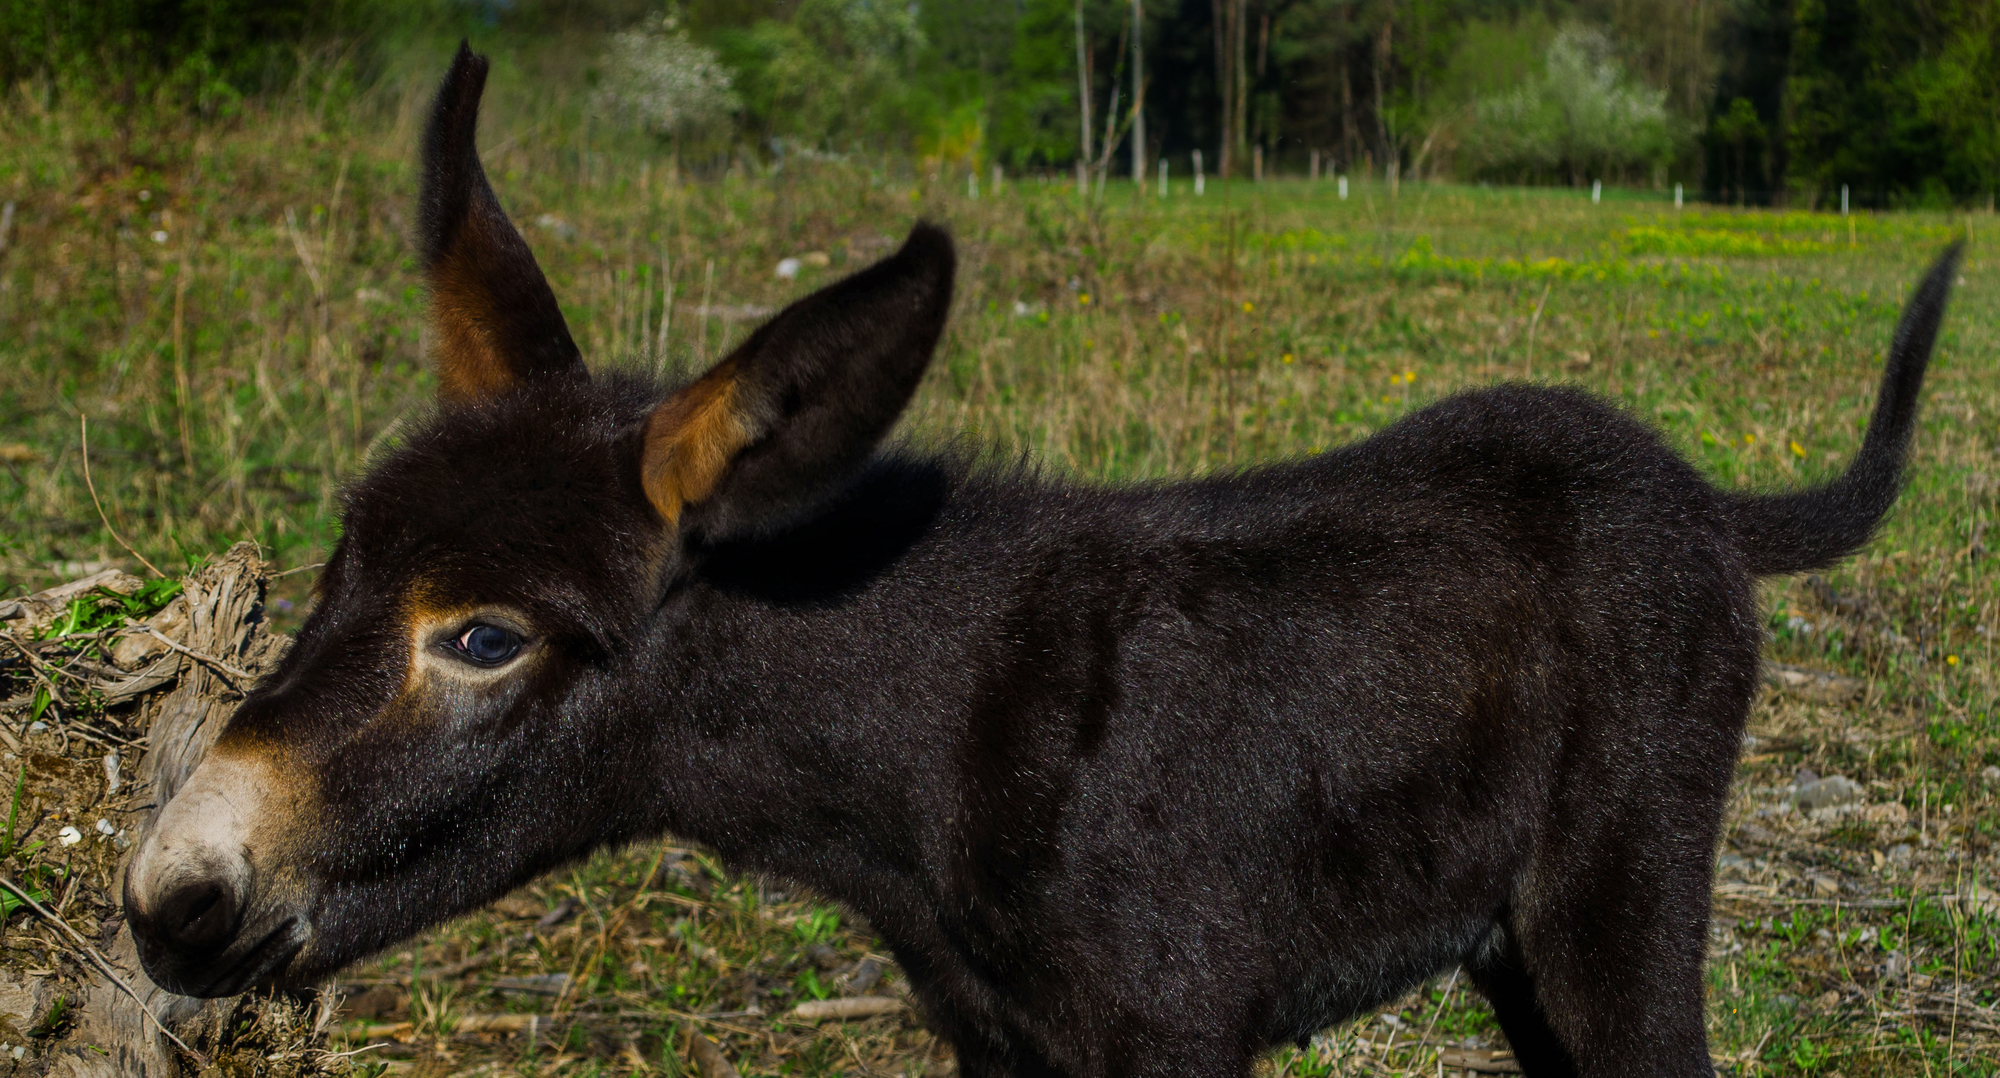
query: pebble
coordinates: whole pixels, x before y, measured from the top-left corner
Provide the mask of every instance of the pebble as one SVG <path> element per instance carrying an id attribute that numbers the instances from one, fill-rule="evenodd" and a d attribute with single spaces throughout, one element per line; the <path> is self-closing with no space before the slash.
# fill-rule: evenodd
<path id="1" fill-rule="evenodd" d="M 564 241 L 573 240 L 577 234 L 576 227 L 563 219 L 552 214 L 543 214 L 536 218 L 537 226 Z"/>
<path id="2" fill-rule="evenodd" d="M 1890 981 L 1899 979 L 1909 972 L 1909 962 L 1907 957 L 1901 950 L 1891 950 L 1881 965 L 1881 980 Z"/>
<path id="3" fill-rule="evenodd" d="M 793 257 L 785 257 L 778 262 L 775 271 L 775 276 L 782 280 L 791 280 L 797 277 L 802 266 L 800 259 Z"/>
<path id="4" fill-rule="evenodd" d="M 73 825 L 66 825 L 58 831 L 57 836 L 62 846 L 73 846 L 82 840 L 82 833 Z"/>
<path id="5" fill-rule="evenodd" d="M 1988 781 L 1993 783 L 2000 784 L 2000 765 L 1989 765 L 1983 769 L 1982 776 Z"/>
<path id="6" fill-rule="evenodd" d="M 1810 812 L 1825 808 L 1855 803 L 1862 800 L 1865 790 L 1857 783 L 1842 776 L 1835 775 L 1822 779 L 1798 782 L 1793 793 L 1793 802 L 1801 811 Z M 1805 779 L 1811 772 L 1801 772 L 1800 779 Z"/>

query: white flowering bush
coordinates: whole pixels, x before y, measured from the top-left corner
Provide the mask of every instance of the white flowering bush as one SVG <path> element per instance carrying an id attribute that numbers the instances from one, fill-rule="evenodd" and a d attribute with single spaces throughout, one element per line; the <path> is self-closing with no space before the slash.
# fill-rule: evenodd
<path id="1" fill-rule="evenodd" d="M 598 92 L 599 106 L 667 137 L 713 130 L 729 122 L 740 103 L 734 91 L 731 73 L 714 51 L 694 42 L 670 15 L 657 24 L 613 35 L 608 52 L 606 77 Z"/>
<path id="2" fill-rule="evenodd" d="M 1601 31 L 1573 28 L 1560 32 L 1545 52 L 1543 75 L 1511 90 L 1479 100 L 1461 150 L 1476 173 L 1501 175 L 1511 179 L 1554 177 L 1576 183 L 1651 167 L 1672 157 L 1679 134 L 1665 107 L 1665 93 L 1630 80 L 1613 54 L 1610 40 Z"/>

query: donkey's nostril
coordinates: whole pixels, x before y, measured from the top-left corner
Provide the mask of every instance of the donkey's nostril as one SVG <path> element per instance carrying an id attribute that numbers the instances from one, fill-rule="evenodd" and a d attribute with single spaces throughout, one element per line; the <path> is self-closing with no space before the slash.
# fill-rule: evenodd
<path id="1" fill-rule="evenodd" d="M 190 880 L 175 886 L 163 899 L 158 908 L 157 923 L 160 934 L 169 945 L 182 949 L 206 950 L 215 948 L 234 937 L 241 911 L 241 901 L 228 881 L 213 878 Z"/>
<path id="2" fill-rule="evenodd" d="M 221 897 L 219 889 L 210 887 L 200 894 L 193 897 L 189 906 L 180 912 L 180 918 L 183 922 L 180 933 L 184 935 L 194 930 L 205 913 L 212 910 Z"/>

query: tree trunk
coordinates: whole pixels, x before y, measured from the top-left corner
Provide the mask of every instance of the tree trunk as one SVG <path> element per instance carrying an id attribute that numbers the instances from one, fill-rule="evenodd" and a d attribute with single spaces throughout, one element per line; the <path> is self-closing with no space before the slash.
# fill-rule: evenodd
<path id="1" fill-rule="evenodd" d="M 1353 110 L 1352 77 L 1350 64 L 1351 48 L 1348 9 L 1344 4 L 1340 9 L 1340 24 L 1338 70 L 1340 97 L 1341 149 L 1340 166 L 1343 171 L 1351 172 L 1355 155 L 1355 136 Z"/>
<path id="2" fill-rule="evenodd" d="M 1078 195 L 1088 195 L 1088 165 L 1092 156 L 1091 92 L 1089 62 L 1084 25 L 1082 0 L 1075 0 L 1075 33 L 1078 62 L 1080 121 L 1080 147 L 1078 171 Z"/>
<path id="3" fill-rule="evenodd" d="M 1232 22 L 1233 45 L 1232 50 L 1232 65 L 1235 77 L 1233 94 L 1234 114 L 1232 129 L 1236 142 L 1235 153 L 1238 160 L 1248 155 L 1248 121 L 1249 73 L 1247 61 L 1247 0 L 1235 0 Z"/>
<path id="4" fill-rule="evenodd" d="M 1386 96 L 1388 89 L 1388 67 L 1390 60 L 1394 11 L 1392 5 L 1385 16 L 1376 38 L 1373 62 L 1374 90 L 1374 105 L 1379 151 L 1382 156 L 1386 176 L 1392 172 L 1396 151 L 1392 143 L 1386 113 Z"/>
<path id="5" fill-rule="evenodd" d="M 1134 183 L 1142 193 L 1146 180 L 1147 146 L 1144 105 L 1145 84 L 1143 42 L 1143 0 L 1132 0 L 1133 98 L 1134 115 L 1132 133 L 1132 174 Z"/>
<path id="6" fill-rule="evenodd" d="M 1271 15 L 1267 11 L 1261 14 L 1255 75 L 1256 82 L 1261 83 L 1266 76 L 1271 23 Z M 1263 128 L 1262 115 L 1255 118 L 1256 127 L 1253 133 L 1253 139 L 1259 146 L 1268 145 L 1272 133 Z"/>
<path id="7" fill-rule="evenodd" d="M 1234 0 L 1211 0 L 1216 62 L 1215 67 L 1220 113 L 1219 151 L 1217 165 L 1217 175 L 1224 178 L 1228 177 L 1231 162 L 1233 103 L 1234 76 L 1229 63 L 1230 53 L 1229 18 L 1234 12 Z"/>

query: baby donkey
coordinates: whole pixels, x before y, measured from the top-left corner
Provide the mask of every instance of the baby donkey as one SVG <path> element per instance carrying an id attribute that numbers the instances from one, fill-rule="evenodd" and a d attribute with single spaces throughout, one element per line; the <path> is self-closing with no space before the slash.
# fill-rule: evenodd
<path id="1" fill-rule="evenodd" d="M 1755 577 L 1824 567 L 1862 547 L 1897 495 L 1922 377 L 1955 271 L 1954 249 L 1922 281 L 1896 333 L 1863 447 L 1844 475 L 1810 491 L 1754 495 L 1714 489 L 1642 422 L 1572 389 L 1505 385 L 1451 396 L 1348 448 L 1196 481 L 1108 487 L 879 445 L 920 383 L 951 307 L 955 253 L 945 231 L 920 223 L 894 256 L 792 304 L 698 379 L 666 390 L 628 375 L 589 376 L 532 254 L 495 200 L 473 145 L 486 62 L 461 48 L 425 134 L 420 228 L 440 400 L 346 495 L 342 537 L 320 577 L 318 603 L 277 672 L 245 701 L 130 865 L 125 901 L 149 974 L 177 992 L 218 996 L 265 984 L 305 984 L 602 847 L 668 832 L 710 845 L 733 865 L 791 878 L 862 913 L 893 950 L 931 1027 L 950 1040 L 963 1076 L 1248 1075 L 1259 1054 L 1379 1005 L 1456 965 L 1486 994 L 1527 1075 L 1712 1075 L 1702 1017 L 1711 859 L 1760 657 Z"/>

